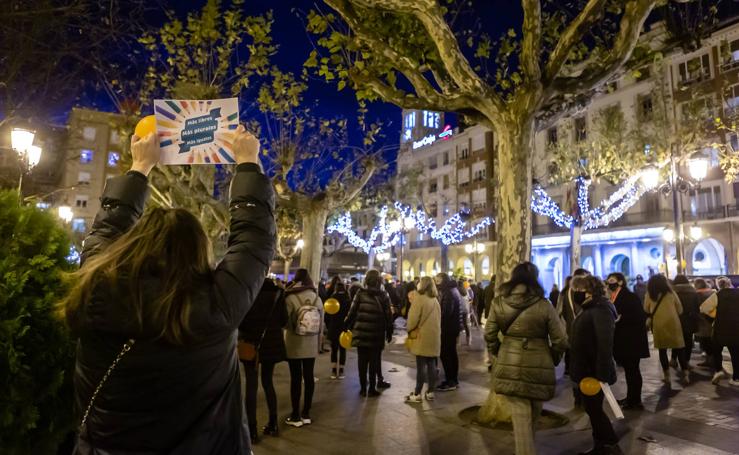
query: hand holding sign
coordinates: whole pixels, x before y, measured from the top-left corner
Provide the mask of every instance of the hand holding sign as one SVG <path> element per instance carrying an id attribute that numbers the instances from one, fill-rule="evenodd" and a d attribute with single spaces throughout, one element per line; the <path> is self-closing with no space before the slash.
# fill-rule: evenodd
<path id="1" fill-rule="evenodd" d="M 155 165 L 159 162 L 160 156 L 159 140 L 156 134 L 152 132 L 143 138 L 133 135 L 131 139 L 131 143 L 132 163 L 131 170 L 139 172 L 147 176 Z"/>
<path id="2" fill-rule="evenodd" d="M 246 131 L 242 124 L 236 130 L 233 142 L 233 150 L 237 163 L 258 163 L 258 155 L 260 148 L 259 140 L 252 134 Z"/>

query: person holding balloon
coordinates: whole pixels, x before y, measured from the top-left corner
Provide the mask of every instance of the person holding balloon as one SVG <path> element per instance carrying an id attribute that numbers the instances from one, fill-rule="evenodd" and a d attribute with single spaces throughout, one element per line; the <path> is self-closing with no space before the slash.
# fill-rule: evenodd
<path id="1" fill-rule="evenodd" d="M 613 345 L 615 326 L 615 318 L 610 300 L 605 295 L 605 286 L 601 280 L 591 275 L 573 277 L 571 285 L 574 292 L 584 292 L 585 300 L 581 306 L 581 313 L 573 320 L 570 342 L 570 377 L 576 384 L 580 384 L 583 406 L 591 421 L 594 448 L 583 454 L 618 454 L 622 453 L 618 445 L 619 440 L 608 417 L 603 410 L 604 393 L 599 383 L 614 384 L 617 378 L 613 355 Z"/>
<path id="2" fill-rule="evenodd" d="M 331 362 L 332 366 L 331 375 L 331 379 L 342 379 L 345 377 L 344 372 L 344 368 L 346 360 L 346 349 L 340 343 L 340 334 L 341 336 L 344 321 L 351 305 L 350 297 L 345 285 L 341 280 L 339 276 L 335 276 L 330 283 L 330 294 L 324 305 L 325 322 L 331 347 Z"/>

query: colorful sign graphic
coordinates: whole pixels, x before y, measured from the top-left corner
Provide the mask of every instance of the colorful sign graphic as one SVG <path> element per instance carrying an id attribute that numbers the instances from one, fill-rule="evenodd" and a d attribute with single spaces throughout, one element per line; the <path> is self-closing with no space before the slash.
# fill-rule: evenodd
<path id="1" fill-rule="evenodd" d="M 450 125 L 446 125 L 441 133 L 437 134 L 431 134 L 423 138 L 418 141 L 414 141 L 412 145 L 412 149 L 415 150 L 422 147 L 433 144 L 437 139 L 444 140 L 449 140 L 453 134 L 453 131 Z"/>
<path id="2" fill-rule="evenodd" d="M 158 134 L 160 139 L 161 157 L 160 163 L 172 165 L 191 164 L 235 164 L 232 148 L 233 134 L 239 123 L 238 102 L 236 98 L 211 100 L 154 100 L 154 107 Z"/>

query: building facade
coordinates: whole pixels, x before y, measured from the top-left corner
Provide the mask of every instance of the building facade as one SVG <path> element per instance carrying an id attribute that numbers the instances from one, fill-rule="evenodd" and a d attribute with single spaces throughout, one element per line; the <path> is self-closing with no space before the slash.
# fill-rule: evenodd
<path id="1" fill-rule="evenodd" d="M 107 179 L 120 174 L 119 162 L 122 155 L 122 139 L 119 135 L 119 126 L 123 121 L 120 115 L 86 109 L 73 108 L 69 118 L 69 135 L 66 150 L 66 156 L 59 194 L 57 195 L 55 205 L 71 207 L 73 215 L 71 226 L 73 231 L 82 235 L 89 230 L 96 214 L 100 208 L 100 201 Z"/>

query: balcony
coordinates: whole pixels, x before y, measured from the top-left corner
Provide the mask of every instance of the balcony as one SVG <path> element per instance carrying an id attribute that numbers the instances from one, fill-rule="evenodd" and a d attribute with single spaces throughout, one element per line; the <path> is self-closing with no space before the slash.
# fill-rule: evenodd
<path id="1" fill-rule="evenodd" d="M 706 208 L 694 213 L 690 212 L 684 212 L 683 216 L 683 220 L 687 222 L 691 221 L 714 220 L 739 217 L 739 207 L 735 205 L 725 205 L 723 206 Z"/>

